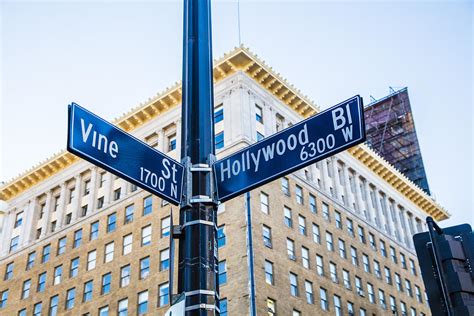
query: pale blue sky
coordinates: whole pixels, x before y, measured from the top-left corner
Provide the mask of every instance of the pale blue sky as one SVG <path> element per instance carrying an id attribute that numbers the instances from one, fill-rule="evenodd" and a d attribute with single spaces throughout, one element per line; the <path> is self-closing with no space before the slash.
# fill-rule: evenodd
<path id="1" fill-rule="evenodd" d="M 389 87 L 408 87 L 418 134 L 430 187 L 439 202 L 453 214 L 453 219 L 441 225 L 469 222 L 474 225 L 473 179 L 473 5 L 468 1 L 447 1 L 441 2 L 419 1 L 388 2 L 384 1 L 327 1 L 240 1 L 242 42 L 322 108 L 328 107 L 356 94 L 362 95 L 368 104 L 370 94 L 379 99 L 389 93 Z M 8 180 L 65 147 L 67 104 L 74 101 L 109 120 L 114 118 L 181 79 L 182 51 L 182 1 L 80 1 L 25 2 L 0 0 L 0 68 L 1 75 L 0 140 L 0 181 Z M 214 58 L 220 57 L 238 45 L 237 1 L 213 1 Z"/>

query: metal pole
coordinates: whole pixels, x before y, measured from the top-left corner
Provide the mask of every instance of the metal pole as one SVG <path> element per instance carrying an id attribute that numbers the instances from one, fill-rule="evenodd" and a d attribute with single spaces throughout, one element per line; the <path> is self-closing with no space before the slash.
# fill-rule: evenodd
<path id="1" fill-rule="evenodd" d="M 182 140 L 181 157 L 186 169 L 184 198 L 180 210 L 180 221 L 181 233 L 179 244 L 178 293 L 184 293 L 186 297 L 186 315 L 219 315 L 217 271 L 218 266 L 216 237 L 217 233 L 217 204 L 215 200 L 211 167 L 214 160 L 213 84 L 211 19 L 210 0 L 184 0 L 183 75 L 182 114 Z"/>
<path id="2" fill-rule="evenodd" d="M 250 198 L 250 193 L 247 191 L 245 195 L 246 199 L 247 223 L 247 249 L 249 276 L 249 283 L 250 301 L 249 312 L 250 316 L 255 316 L 257 315 L 256 311 L 255 292 L 254 262 L 253 240 L 252 235 L 252 220 Z"/>
<path id="3" fill-rule="evenodd" d="M 439 256 L 439 247 L 437 239 L 435 233 L 435 229 L 439 235 L 443 234 L 442 230 L 434 221 L 432 217 L 427 217 L 426 222 L 428 226 L 430 239 L 434 258 L 437 272 L 439 278 L 440 286 L 442 291 L 443 297 L 446 303 L 446 312 L 448 316 L 452 316 L 451 310 L 452 306 L 451 302 L 447 288 L 446 282 L 444 278 L 442 263 Z"/>

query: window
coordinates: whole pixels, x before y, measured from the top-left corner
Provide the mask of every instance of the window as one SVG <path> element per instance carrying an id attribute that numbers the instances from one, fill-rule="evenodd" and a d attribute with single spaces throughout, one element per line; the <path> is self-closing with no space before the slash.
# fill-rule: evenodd
<path id="1" fill-rule="evenodd" d="M 264 137 L 264 135 L 262 133 L 258 132 L 256 134 L 256 140 L 259 141 L 263 139 Z"/>
<path id="2" fill-rule="evenodd" d="M 34 304 L 33 312 L 33 316 L 41 316 L 42 310 L 42 302 L 41 302 Z"/>
<path id="3" fill-rule="evenodd" d="M 80 246 L 82 241 L 82 229 L 80 229 L 74 232 L 74 237 L 73 248 L 76 248 Z"/>
<path id="4" fill-rule="evenodd" d="M 97 316 L 108 316 L 109 314 L 109 307 L 107 306 L 103 306 L 105 307 L 101 307 L 99 310 L 99 315 Z"/>
<path id="5" fill-rule="evenodd" d="M 85 205 L 81 207 L 81 217 L 83 217 L 87 215 L 88 207 L 88 205 Z"/>
<path id="6" fill-rule="evenodd" d="M 64 238 L 59 239 L 57 251 L 57 255 L 60 255 L 64 253 L 66 249 L 67 240 L 66 237 L 62 237 Z"/>
<path id="7" fill-rule="evenodd" d="M 296 197 L 296 202 L 299 204 L 304 204 L 303 191 L 303 190 L 300 186 L 296 185 L 295 187 Z"/>
<path id="8" fill-rule="evenodd" d="M 322 209 L 323 217 L 325 220 L 330 221 L 329 206 L 329 205 L 324 202 L 322 204 Z"/>
<path id="9" fill-rule="evenodd" d="M 339 239 L 338 242 L 339 250 L 339 254 L 341 258 L 345 259 L 346 257 L 346 253 L 345 242 L 341 239 Z"/>
<path id="10" fill-rule="evenodd" d="M 335 264 L 336 263 L 330 262 L 329 266 L 330 270 L 330 276 L 333 283 L 339 283 L 337 275 L 337 265 Z"/>
<path id="11" fill-rule="evenodd" d="M 139 293 L 138 294 L 138 304 L 137 311 L 138 315 L 142 315 L 148 312 L 148 292 L 147 290 Z"/>
<path id="12" fill-rule="evenodd" d="M 305 235 L 306 235 L 306 222 L 304 217 L 300 215 L 298 215 L 298 225 L 300 234 Z"/>
<path id="13" fill-rule="evenodd" d="M 262 229 L 263 239 L 264 245 L 269 248 L 272 248 L 272 241 L 271 228 L 267 226 L 263 225 L 263 231 Z"/>
<path id="14" fill-rule="evenodd" d="M 116 214 L 115 212 L 109 215 L 108 214 L 107 221 L 107 231 L 108 233 L 114 231 L 115 231 L 116 227 Z"/>
<path id="15" fill-rule="evenodd" d="M 142 228 L 141 233 L 141 245 L 144 246 L 151 244 L 151 237 L 152 229 L 151 225 L 149 225 L 147 226 Z"/>
<path id="16" fill-rule="evenodd" d="M 364 271 L 368 273 L 370 273 L 371 272 L 370 267 L 369 259 L 368 255 L 364 254 L 363 255 L 363 261 Z"/>
<path id="17" fill-rule="evenodd" d="M 171 220 L 170 216 L 166 217 L 161 220 L 161 238 L 166 237 L 170 235 L 170 226 Z"/>
<path id="18" fill-rule="evenodd" d="M 302 248 L 302 261 L 303 267 L 309 269 L 310 267 L 309 250 L 307 248 L 303 247 Z"/>
<path id="19" fill-rule="evenodd" d="M 111 285 L 111 280 L 112 276 L 110 272 L 108 273 L 107 273 L 102 276 L 101 289 L 101 293 L 102 295 L 110 293 Z"/>
<path id="20" fill-rule="evenodd" d="M 350 290 L 352 288 L 351 285 L 350 276 L 349 271 L 343 269 L 343 283 L 345 288 Z"/>
<path id="21" fill-rule="evenodd" d="M 416 284 L 415 286 L 415 293 L 417 300 L 419 303 L 423 303 L 423 301 L 420 289 Z"/>
<path id="22" fill-rule="evenodd" d="M 96 250 L 95 250 L 88 252 L 87 261 L 87 271 L 94 269 L 96 266 L 96 258 L 97 254 Z"/>
<path id="23" fill-rule="evenodd" d="M 268 214 L 269 214 L 269 199 L 268 195 L 262 192 L 260 194 L 260 208 L 263 213 Z"/>
<path id="24" fill-rule="evenodd" d="M 56 316 L 58 312 L 58 309 L 59 297 L 60 296 L 56 295 L 50 298 L 49 311 L 49 316 Z"/>
<path id="25" fill-rule="evenodd" d="M 365 244 L 366 242 L 365 237 L 364 228 L 363 228 L 360 226 L 358 226 L 358 232 L 359 240 L 360 242 Z"/>
<path id="26" fill-rule="evenodd" d="M 323 288 L 320 288 L 320 301 L 321 309 L 325 311 L 328 311 L 329 309 L 327 298 L 327 290 Z"/>
<path id="27" fill-rule="evenodd" d="M 350 236 L 354 237 L 353 221 L 351 219 L 347 218 L 346 221 L 347 231 Z"/>
<path id="28" fill-rule="evenodd" d="M 56 212 L 59 208 L 59 206 L 60 196 L 58 195 L 54 197 L 54 205 L 53 212 Z"/>
<path id="29" fill-rule="evenodd" d="M 407 309 L 406 304 L 402 301 L 401 300 L 400 304 L 402 315 L 402 316 L 406 316 L 407 314 Z"/>
<path id="30" fill-rule="evenodd" d="M 287 239 L 287 252 L 288 256 L 290 259 L 295 261 L 296 259 L 294 248 L 294 241 L 290 239 Z"/>
<path id="31" fill-rule="evenodd" d="M 227 273 L 226 260 L 225 260 L 218 262 L 218 283 L 219 285 L 226 284 L 227 282 Z"/>
<path id="32" fill-rule="evenodd" d="M 416 268 L 414 260 L 410 259 L 409 260 L 411 274 L 415 276 L 417 275 Z"/>
<path id="33" fill-rule="evenodd" d="M 14 262 L 11 262 L 6 265 L 4 279 L 6 281 L 12 279 L 13 277 Z"/>
<path id="34" fill-rule="evenodd" d="M 99 197 L 97 200 L 97 209 L 101 209 L 103 207 L 104 203 L 104 197 L 102 196 L 103 197 Z"/>
<path id="35" fill-rule="evenodd" d="M 289 276 L 290 282 L 290 292 L 292 296 L 299 296 L 298 289 L 297 275 L 293 273 L 290 272 Z"/>
<path id="36" fill-rule="evenodd" d="M 336 228 L 342 229 L 342 224 L 341 213 L 337 211 L 334 212 L 334 213 Z"/>
<path id="37" fill-rule="evenodd" d="M 316 255 L 316 267 L 317 273 L 318 275 L 323 276 L 324 274 L 324 268 L 323 257 L 319 255 Z"/>
<path id="38" fill-rule="evenodd" d="M 132 204 L 133 205 L 128 205 L 125 209 L 124 224 L 127 224 L 132 222 L 134 217 L 134 205 Z"/>
<path id="39" fill-rule="evenodd" d="M 222 104 L 221 104 L 217 106 L 214 111 L 214 124 L 215 124 L 223 120 L 224 118 L 224 109 Z"/>
<path id="40" fill-rule="evenodd" d="M 144 279 L 148 277 L 149 276 L 150 268 L 150 258 L 148 255 L 147 257 L 140 259 L 140 279 Z"/>
<path id="41" fill-rule="evenodd" d="M 410 308 L 411 314 L 411 316 L 416 316 L 417 315 L 416 310 L 416 309 L 412 307 Z"/>
<path id="42" fill-rule="evenodd" d="M 397 313 L 396 300 L 394 296 L 390 295 L 390 309 L 394 315 L 397 315 Z"/>
<path id="43" fill-rule="evenodd" d="M 394 247 L 390 246 L 390 255 L 393 263 L 397 264 L 398 262 L 395 249 Z"/>
<path id="44" fill-rule="evenodd" d="M 356 276 L 355 277 L 355 284 L 356 290 L 358 295 L 363 297 L 364 296 L 364 292 L 362 286 L 362 281 L 360 277 Z"/>
<path id="45" fill-rule="evenodd" d="M 360 316 L 366 316 L 366 310 L 365 309 L 361 307 L 360 310 Z"/>
<path id="46" fill-rule="evenodd" d="M 32 252 L 28 254 L 26 269 L 27 270 L 31 269 L 34 265 L 36 256 L 36 252 Z"/>
<path id="47" fill-rule="evenodd" d="M 78 275 L 79 263 L 79 257 L 71 260 L 70 268 L 70 272 L 69 274 L 70 278 L 72 278 Z"/>
<path id="48" fill-rule="evenodd" d="M 326 232 L 326 239 L 327 249 L 330 251 L 334 251 L 333 241 L 333 237 L 331 233 L 327 231 Z"/>
<path id="49" fill-rule="evenodd" d="M 125 255 L 129 254 L 132 250 L 132 234 L 129 234 L 123 237 L 123 245 L 122 254 Z"/>
<path id="50" fill-rule="evenodd" d="M 36 239 L 39 239 L 41 236 L 42 228 L 38 228 L 36 231 L 36 237 L 35 235 Z"/>
<path id="51" fill-rule="evenodd" d="M 276 315 L 276 301 L 270 298 L 267 298 L 267 306 L 268 316 L 271 316 Z"/>
<path id="52" fill-rule="evenodd" d="M 292 227 L 292 210 L 285 206 L 284 209 L 284 221 L 287 227 Z"/>
<path id="53" fill-rule="evenodd" d="M 160 251 L 160 271 L 163 271 L 168 269 L 169 267 L 169 260 L 170 256 L 169 249 L 164 249 L 166 250 Z"/>
<path id="54" fill-rule="evenodd" d="M 314 304 L 313 286 L 311 282 L 306 280 L 305 281 L 305 288 L 306 300 L 308 304 Z"/>
<path id="55" fill-rule="evenodd" d="M 262 123 L 263 125 L 263 113 L 262 108 L 257 105 L 255 105 L 256 119 L 256 121 Z"/>
<path id="56" fill-rule="evenodd" d="M 29 297 L 31 285 L 31 279 L 29 279 L 23 282 L 22 291 L 21 299 L 25 299 Z"/>
<path id="57" fill-rule="evenodd" d="M 93 285 L 93 280 L 90 280 L 84 284 L 83 301 L 83 302 L 87 302 L 91 300 L 92 299 Z"/>
<path id="58" fill-rule="evenodd" d="M 282 178 L 281 179 L 281 185 L 283 193 L 287 195 L 288 196 L 290 196 L 289 183 L 289 182 L 288 178 L 284 177 Z"/>
<path id="59" fill-rule="evenodd" d="M 358 266 L 359 264 L 358 260 L 357 249 L 351 246 L 351 261 L 354 266 Z"/>
<path id="60" fill-rule="evenodd" d="M 405 286 L 407 294 L 411 297 L 413 296 L 411 285 L 411 282 L 407 279 L 405 279 Z"/>
<path id="61" fill-rule="evenodd" d="M 220 316 L 228 316 L 227 299 L 225 298 L 219 300 L 219 304 Z"/>
<path id="62" fill-rule="evenodd" d="M 380 240 L 380 246 L 381 254 L 385 257 L 387 257 L 387 254 L 385 242 L 382 240 Z"/>
<path id="63" fill-rule="evenodd" d="M 217 234 L 217 244 L 218 248 L 222 247 L 226 245 L 226 244 L 225 226 L 226 225 L 222 225 L 218 227 Z"/>
<path id="64" fill-rule="evenodd" d="M 273 263 L 267 260 L 265 260 L 265 262 L 264 266 L 266 283 L 272 285 L 274 285 L 273 272 Z"/>
<path id="65" fill-rule="evenodd" d="M 315 214 L 317 213 L 317 209 L 316 200 L 315 196 L 311 194 L 309 194 L 309 199 L 310 211 Z"/>
<path id="66" fill-rule="evenodd" d="M 112 261 L 114 257 L 114 243 L 113 241 L 105 245 L 105 249 L 104 260 L 105 263 Z"/>
<path id="67" fill-rule="evenodd" d="M 129 285 L 130 281 L 130 265 L 126 265 L 121 268 L 121 272 L 120 287 L 124 287 Z"/>
<path id="68" fill-rule="evenodd" d="M 171 134 L 173 135 L 168 136 L 168 152 L 170 152 L 176 149 L 176 134 Z"/>
<path id="69" fill-rule="evenodd" d="M 215 135 L 214 141 L 215 143 L 215 150 L 220 149 L 224 147 L 224 132 L 222 131 Z"/>
<path id="70" fill-rule="evenodd" d="M 372 284 L 368 283 L 367 284 L 367 290 L 370 304 L 371 303 L 375 303 L 374 289 Z"/>
<path id="71" fill-rule="evenodd" d="M 338 295 L 334 295 L 333 298 L 334 302 L 334 306 L 335 314 L 337 316 L 342 316 L 341 300 L 339 296 Z"/>
<path id="72" fill-rule="evenodd" d="M 91 183 L 90 178 L 88 181 L 87 179 L 84 183 L 84 190 L 83 195 L 85 196 L 89 194 L 90 192 L 90 185 Z"/>
<path id="73" fill-rule="evenodd" d="M 40 274 L 39 273 L 38 279 L 37 292 L 43 292 L 45 290 L 47 274 L 48 273 L 44 272 Z"/>
<path id="74" fill-rule="evenodd" d="M 376 260 L 373 261 L 374 267 L 374 272 L 376 276 L 376 277 L 380 279 L 381 277 L 380 265 L 378 261 Z"/>
<path id="75" fill-rule="evenodd" d="M 146 197 L 143 200 L 143 216 L 144 216 L 151 213 L 152 211 L 152 197 L 151 195 Z"/>
<path id="76" fill-rule="evenodd" d="M 120 199 L 121 195 L 121 188 L 118 188 L 114 190 L 114 201 L 116 201 Z"/>
<path id="77" fill-rule="evenodd" d="M 391 275 L 390 270 L 388 267 L 384 267 L 385 279 L 386 283 L 391 285 L 392 283 Z"/>
<path id="78" fill-rule="evenodd" d="M 51 224 L 51 232 L 54 232 L 56 229 L 56 224 L 57 222 L 56 221 L 52 221 Z"/>
<path id="79" fill-rule="evenodd" d="M 316 243 L 320 244 L 321 242 L 320 234 L 320 230 L 318 225 L 313 223 L 312 225 L 313 241 Z"/>
<path id="80" fill-rule="evenodd" d="M 398 273 L 395 273 L 395 280 L 396 286 L 398 291 L 401 292 L 403 291 L 403 289 L 400 276 Z"/>
<path id="81" fill-rule="evenodd" d="M 61 283 L 63 269 L 62 265 L 60 265 L 56 267 L 55 266 L 54 273 L 53 285 L 56 285 Z"/>
<path id="82" fill-rule="evenodd" d="M 400 253 L 400 258 L 401 264 L 403 269 L 407 269 L 406 259 L 404 254 L 402 253 Z"/>
<path id="83" fill-rule="evenodd" d="M 378 291 L 379 297 L 379 302 L 383 309 L 386 309 L 387 308 L 385 298 L 385 294 L 383 290 L 379 289 Z"/>
<path id="84" fill-rule="evenodd" d="M 158 303 L 159 307 L 165 306 L 165 305 L 169 304 L 169 285 L 168 283 L 164 283 L 164 284 L 159 285 L 159 294 Z"/>
<path id="85" fill-rule="evenodd" d="M 72 309 L 74 307 L 75 295 L 75 288 L 72 288 L 68 290 L 66 294 L 66 309 Z"/>
<path id="86" fill-rule="evenodd" d="M 120 300 L 118 303 L 118 316 L 127 316 L 128 314 L 128 299 L 127 298 Z"/>
<path id="87" fill-rule="evenodd" d="M 354 316 L 355 314 L 354 308 L 354 304 L 353 303 L 348 301 L 347 304 L 348 316 Z"/>
<path id="88" fill-rule="evenodd" d="M 67 215 L 66 213 L 65 224 L 67 225 L 71 223 L 72 217 L 72 213 L 68 213 Z"/>
<path id="89" fill-rule="evenodd" d="M 5 308 L 7 303 L 8 297 L 9 292 L 8 289 L 3 291 L 0 294 L 0 308 Z"/>
<path id="90" fill-rule="evenodd" d="M 16 236 L 12 238 L 10 242 L 10 247 L 9 252 L 12 252 L 17 250 L 19 241 L 19 236 Z"/>
<path id="91" fill-rule="evenodd" d="M 16 214 L 15 222 L 14 227 L 15 228 L 16 228 L 22 225 L 24 212 L 23 211 Z"/>
<path id="92" fill-rule="evenodd" d="M 93 223 L 92 223 L 90 227 L 90 241 L 97 239 L 99 234 L 99 222 L 97 221 Z"/>

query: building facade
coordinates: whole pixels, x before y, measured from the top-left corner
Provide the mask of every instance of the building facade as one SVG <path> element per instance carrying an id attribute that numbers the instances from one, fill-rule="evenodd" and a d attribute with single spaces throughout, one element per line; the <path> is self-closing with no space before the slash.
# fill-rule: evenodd
<path id="1" fill-rule="evenodd" d="M 393 315 L 428 315 L 429 311 L 411 237 L 415 233 L 424 230 L 424 219 L 428 214 L 439 220 L 449 217 L 448 213 L 411 181 L 365 145 L 359 145 L 250 192 L 254 247 L 255 299 L 258 315 Z M 62 152 L 0 187 L 4 215 L 0 248 L 0 315 L 163 315 L 169 306 L 170 228 L 172 215 L 174 223 L 178 223 L 178 208 L 66 152 Z M 245 48 L 238 48 L 214 64 L 216 156 L 223 157 L 318 112 L 318 108 Z M 245 209 L 247 205 L 243 195 L 218 206 L 218 223 L 220 315 L 248 315 L 250 301 Z M 159 150 L 179 160 L 181 87 L 175 86 L 149 100 L 117 120 L 115 124 Z"/>

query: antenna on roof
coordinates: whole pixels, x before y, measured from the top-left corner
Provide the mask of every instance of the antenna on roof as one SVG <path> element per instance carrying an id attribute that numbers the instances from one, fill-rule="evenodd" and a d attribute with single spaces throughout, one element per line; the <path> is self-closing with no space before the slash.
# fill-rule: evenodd
<path id="1" fill-rule="evenodd" d="M 393 87 L 389 86 L 389 94 L 391 94 L 395 93 L 395 91 Z"/>
<path id="2" fill-rule="evenodd" d="M 241 1 L 237 0 L 237 6 L 238 22 L 238 36 L 239 48 L 241 45 L 241 36 L 240 19 L 240 2 Z"/>
<path id="3" fill-rule="evenodd" d="M 371 95 L 369 96 L 371 100 L 371 102 L 375 102 L 376 100 L 376 98 Z"/>

